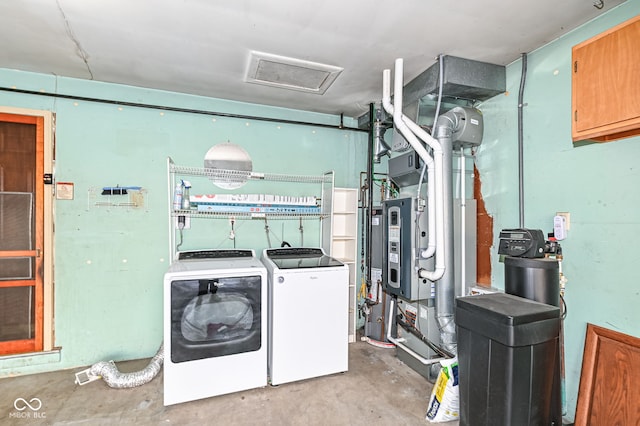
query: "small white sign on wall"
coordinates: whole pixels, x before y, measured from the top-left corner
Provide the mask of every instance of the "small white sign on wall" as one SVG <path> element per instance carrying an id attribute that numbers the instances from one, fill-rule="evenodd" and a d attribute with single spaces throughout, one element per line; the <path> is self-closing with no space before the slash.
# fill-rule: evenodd
<path id="1" fill-rule="evenodd" d="M 74 196 L 74 183 L 70 182 L 56 182 L 56 199 L 63 200 L 73 200 Z"/>

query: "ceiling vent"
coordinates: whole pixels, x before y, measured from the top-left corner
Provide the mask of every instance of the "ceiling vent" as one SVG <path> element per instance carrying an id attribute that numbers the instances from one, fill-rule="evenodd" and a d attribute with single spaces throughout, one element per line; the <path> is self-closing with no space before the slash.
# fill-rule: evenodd
<path id="1" fill-rule="evenodd" d="M 281 56 L 252 51 L 245 79 L 246 82 L 317 94 L 323 94 L 336 79 L 343 69 L 339 67 Z"/>

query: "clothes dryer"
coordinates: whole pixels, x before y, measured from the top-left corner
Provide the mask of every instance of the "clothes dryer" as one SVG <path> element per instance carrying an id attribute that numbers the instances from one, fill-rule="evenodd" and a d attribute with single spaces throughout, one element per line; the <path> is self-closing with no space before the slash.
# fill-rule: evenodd
<path id="1" fill-rule="evenodd" d="M 253 250 L 205 250 L 199 251 L 181 252 L 164 276 L 164 406 L 263 386 L 267 385 L 267 318 L 266 314 L 267 290 L 267 271 L 263 264 L 256 258 Z"/>

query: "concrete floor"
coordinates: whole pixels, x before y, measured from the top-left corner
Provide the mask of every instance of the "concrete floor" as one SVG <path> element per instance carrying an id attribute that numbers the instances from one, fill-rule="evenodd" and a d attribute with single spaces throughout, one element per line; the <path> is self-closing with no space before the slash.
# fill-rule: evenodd
<path id="1" fill-rule="evenodd" d="M 396 358 L 394 349 L 378 348 L 363 342 L 350 343 L 349 372 L 304 381 L 245 391 L 167 407 L 163 407 L 163 379 L 162 372 L 151 382 L 138 388 L 128 389 L 111 389 L 101 380 L 82 386 L 74 384 L 74 373 L 83 368 L 33 375 L 0 379 L 0 425 L 35 425 L 116 424 L 157 425 L 161 424 L 194 425 L 428 425 L 425 417 L 432 384 Z M 37 412 L 27 408 L 20 412 L 13 405 L 19 397 L 28 401 L 37 397 L 43 404 Z M 117 363 L 121 372 L 136 371 L 146 367 L 148 359 Z M 449 426 L 458 425 L 452 421 Z M 20 408 L 26 407 L 18 402 Z"/>

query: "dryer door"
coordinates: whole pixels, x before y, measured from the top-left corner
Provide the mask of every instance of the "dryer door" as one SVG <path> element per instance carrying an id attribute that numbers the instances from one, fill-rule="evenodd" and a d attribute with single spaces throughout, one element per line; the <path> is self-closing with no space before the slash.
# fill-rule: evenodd
<path id="1" fill-rule="evenodd" d="M 171 282 L 171 360 L 175 363 L 255 351 L 261 347 L 261 276 L 242 276 L 238 277 L 214 277 L 184 280 L 175 280 Z"/>

